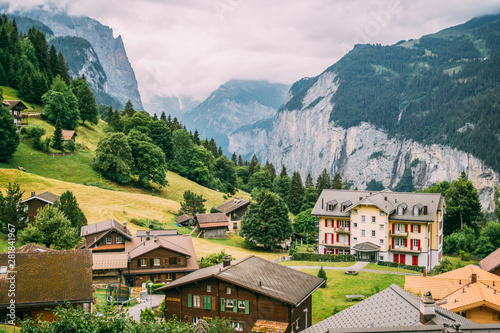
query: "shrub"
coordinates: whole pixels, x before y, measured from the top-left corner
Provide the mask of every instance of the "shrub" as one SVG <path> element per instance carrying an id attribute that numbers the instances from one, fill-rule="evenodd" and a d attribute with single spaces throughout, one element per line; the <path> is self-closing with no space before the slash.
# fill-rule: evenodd
<path id="1" fill-rule="evenodd" d="M 63 145 L 63 149 L 72 152 L 74 152 L 76 148 L 76 145 L 74 141 L 72 140 L 67 140 Z"/>
<path id="2" fill-rule="evenodd" d="M 41 140 L 41 138 L 46 132 L 45 128 L 41 126 L 38 124 L 33 124 L 35 125 L 31 125 L 26 128 L 24 128 L 27 135 L 33 139 L 33 145 L 35 149 L 39 150 L 43 150 L 44 146 Z"/>
<path id="3" fill-rule="evenodd" d="M 455 268 L 451 261 L 450 261 L 446 258 L 442 260 L 442 261 L 440 264 L 434 267 L 434 272 L 438 274 L 441 274 L 452 270 L 455 269 Z"/>
<path id="4" fill-rule="evenodd" d="M 414 266 L 397 263 L 391 262 L 378 261 L 378 265 L 382 266 L 393 267 L 410 270 L 416 271 L 422 273 L 423 273 L 424 269 L 424 267 L 422 266 Z"/>
<path id="5" fill-rule="evenodd" d="M 140 317 L 140 322 L 143 323 L 147 323 L 155 321 L 155 316 L 152 310 L 151 309 L 146 307 L 144 310 L 141 310 Z"/>
<path id="6" fill-rule="evenodd" d="M 459 253 L 459 255 L 462 261 L 470 261 L 470 255 L 466 252 L 462 250 L 460 250 Z"/>
<path id="7" fill-rule="evenodd" d="M 302 261 L 307 261 L 340 262 L 354 262 L 355 260 L 355 256 L 353 255 L 333 255 L 327 254 L 309 253 L 305 253 L 299 252 L 294 255 L 293 256 L 293 260 Z"/>
<path id="8" fill-rule="evenodd" d="M 325 288 L 327 285 L 327 276 L 325 271 L 322 265 L 320 269 L 318 272 L 317 276 L 320 278 L 324 279 L 325 281 L 325 282 L 321 287 L 321 288 Z"/>

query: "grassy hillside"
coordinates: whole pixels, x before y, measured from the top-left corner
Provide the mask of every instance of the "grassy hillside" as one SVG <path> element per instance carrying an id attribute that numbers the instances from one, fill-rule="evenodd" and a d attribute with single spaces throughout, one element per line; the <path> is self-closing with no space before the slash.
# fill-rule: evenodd
<path id="1" fill-rule="evenodd" d="M 0 86 L 0 88 L 2 91 L 3 98 L 6 100 L 16 100 L 20 99 L 17 94 L 16 90 L 10 87 L 6 86 Z M 28 103 L 23 101 L 24 104 L 28 107 L 27 112 L 40 112 L 43 108 L 44 107 L 34 104 Z"/>

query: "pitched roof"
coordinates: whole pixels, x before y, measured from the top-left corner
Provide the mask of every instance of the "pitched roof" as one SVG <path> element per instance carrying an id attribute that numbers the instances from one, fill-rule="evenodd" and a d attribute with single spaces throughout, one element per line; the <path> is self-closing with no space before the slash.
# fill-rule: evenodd
<path id="1" fill-rule="evenodd" d="M 288 327 L 288 323 L 284 322 L 262 320 L 258 319 L 255 323 L 252 329 L 252 332 L 261 333 L 285 333 Z"/>
<path id="2" fill-rule="evenodd" d="M 225 214 L 223 213 L 213 213 L 209 214 L 196 214 L 196 219 L 201 229 L 208 228 L 222 227 L 229 226 L 229 223 Z"/>
<path id="3" fill-rule="evenodd" d="M 480 261 L 479 264 L 480 268 L 486 271 L 491 272 L 495 271 L 496 269 L 500 267 L 500 248 L 498 248 L 498 249 Z"/>
<path id="4" fill-rule="evenodd" d="M 222 213 L 227 214 L 232 212 L 242 207 L 250 205 L 250 201 L 237 197 L 235 197 L 231 199 L 220 205 L 216 207 L 214 207 L 214 209 Z"/>
<path id="5" fill-rule="evenodd" d="M 340 190 L 324 189 L 321 194 L 313 209 L 311 214 L 317 216 L 350 217 L 350 210 L 360 205 L 373 205 L 389 214 L 391 220 L 417 221 L 426 222 L 433 222 L 438 211 L 444 208 L 444 200 L 440 194 L 430 193 L 416 193 L 394 192 L 386 190 L 380 192 Z M 420 209 L 427 205 L 427 215 L 422 210 L 418 216 L 413 216 L 412 208 L 416 206 Z M 402 204 L 404 208 L 403 215 L 397 215 L 397 207 Z M 329 202 L 333 204 L 333 210 L 327 210 Z"/>
<path id="6" fill-rule="evenodd" d="M 68 250 L 64 251 L 51 251 L 31 253 L 16 253 L 15 275 L 16 279 L 16 293 L 15 297 L 16 307 L 53 304 L 55 302 L 87 303 L 92 301 L 93 297 L 92 278 L 92 259 L 91 252 L 87 250 Z M 0 276 L 0 308 L 11 302 L 8 296 L 9 282 L 6 277 L 12 275 L 8 273 Z M 8 266 L 8 253 L 0 253 L 0 266 Z"/>
<path id="7" fill-rule="evenodd" d="M 421 293 L 428 290 L 432 293 L 434 299 L 445 299 L 446 303 L 440 305 L 444 308 L 454 311 L 460 311 L 477 307 L 482 305 L 486 305 L 500 312 L 500 276 L 498 276 L 483 270 L 473 265 L 469 265 L 462 268 L 431 277 L 411 277 L 407 276 L 405 282 L 405 289 L 415 293 Z M 476 274 L 477 282 L 472 283 L 472 274 Z"/>
<path id="8" fill-rule="evenodd" d="M 191 220 L 195 219 L 194 218 L 192 215 L 186 214 L 182 214 L 184 215 L 181 215 L 175 218 L 175 219 L 177 223 L 181 223 Z"/>
<path id="9" fill-rule="evenodd" d="M 50 204 L 53 204 L 60 201 L 60 196 L 56 195 L 47 191 L 37 195 L 35 194 L 28 198 L 21 201 L 23 203 L 36 199 L 43 201 Z M 32 192 L 33 194 L 36 192 Z"/>
<path id="10" fill-rule="evenodd" d="M 74 130 L 62 130 L 62 135 L 63 141 L 66 141 L 72 139 L 73 136 L 76 135 L 76 134 Z"/>
<path id="11" fill-rule="evenodd" d="M 119 269 L 123 269 L 127 268 L 128 260 L 128 254 L 124 252 L 108 252 L 106 253 L 93 253 L 92 258 L 93 262 L 92 267 L 93 270 L 98 270 Z"/>
<path id="12" fill-rule="evenodd" d="M 353 248 L 358 251 L 365 252 L 367 252 L 376 251 L 380 249 L 380 246 L 367 241 L 367 242 L 360 243 L 355 245 Z"/>
<path id="13" fill-rule="evenodd" d="M 82 227 L 81 230 L 80 236 L 83 237 L 90 235 L 97 234 L 101 234 L 100 237 L 103 236 L 102 233 L 107 231 L 114 230 L 118 232 L 126 238 L 131 240 L 132 236 L 129 229 L 124 228 L 122 224 L 113 219 L 103 221 L 96 223 L 87 225 Z"/>
<path id="14" fill-rule="evenodd" d="M 420 298 L 393 283 L 391 286 L 372 296 L 302 331 L 304 333 L 316 333 L 335 332 L 334 328 L 344 328 L 348 329 L 372 327 L 374 332 L 378 328 L 396 327 L 403 326 L 422 326 L 420 322 Z M 444 323 L 451 324 L 455 323 L 475 325 L 475 323 L 459 315 L 436 305 L 436 316 L 431 323 L 442 325 Z"/>
<path id="15" fill-rule="evenodd" d="M 7 106 L 9 109 L 10 110 L 16 106 L 16 105 L 21 104 L 23 105 L 26 110 L 27 106 L 20 100 L 3 100 L 3 105 Z"/>
<path id="16" fill-rule="evenodd" d="M 198 270 L 175 281 L 157 290 L 165 290 L 212 277 L 231 283 L 295 306 L 299 305 L 303 300 L 324 283 L 323 279 L 283 266 L 279 265 L 258 257 L 252 256 L 239 260 L 226 267 L 221 264 Z"/>
<path id="17" fill-rule="evenodd" d="M 37 244 L 30 243 L 20 247 L 15 250 L 16 253 L 33 253 L 51 251 L 57 251 Z"/>
<path id="18" fill-rule="evenodd" d="M 158 236 L 165 236 L 176 235 L 178 234 L 178 230 L 176 229 L 166 229 L 164 230 L 149 230 L 150 231 L 150 235 L 151 237 Z M 148 230 L 137 230 L 136 235 L 136 237 L 147 237 L 147 232 Z"/>
<path id="19" fill-rule="evenodd" d="M 459 326 L 449 325 L 444 323 L 439 325 L 404 326 L 392 327 L 377 327 L 355 328 L 330 328 L 327 333 L 365 333 L 369 332 L 398 333 L 457 333 L 496 333 L 500 332 L 500 324 L 467 324 Z"/>

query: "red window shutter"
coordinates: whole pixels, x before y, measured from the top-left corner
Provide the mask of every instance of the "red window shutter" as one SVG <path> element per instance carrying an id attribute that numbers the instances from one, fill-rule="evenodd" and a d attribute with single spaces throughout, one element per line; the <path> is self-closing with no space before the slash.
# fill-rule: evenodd
<path id="1" fill-rule="evenodd" d="M 398 254 L 394 254 L 393 261 L 393 262 L 398 263 L 399 261 L 399 255 Z"/>
<path id="2" fill-rule="evenodd" d="M 328 221 L 327 218 L 326 220 L 325 218 L 325 227 L 328 227 L 328 223 L 327 225 Z"/>
<path id="3" fill-rule="evenodd" d="M 405 232 L 408 232 L 408 224 L 405 224 Z"/>
<path id="4" fill-rule="evenodd" d="M 400 262 L 401 264 L 405 264 L 405 261 L 406 255 L 402 254 L 400 256 Z"/>
<path id="5" fill-rule="evenodd" d="M 337 234 L 336 237 L 336 241 L 339 242 L 339 234 Z"/>
<path id="6" fill-rule="evenodd" d="M 392 227 L 392 233 L 395 234 L 395 224 L 393 224 Z"/>
<path id="7" fill-rule="evenodd" d="M 350 236 L 348 239 L 348 245 L 350 245 Z"/>
<path id="8" fill-rule="evenodd" d="M 350 221 L 348 221 L 347 224 L 349 231 L 350 229 Z"/>
<path id="9" fill-rule="evenodd" d="M 410 245 L 412 251 L 413 249 L 413 240 L 410 240 Z"/>
<path id="10" fill-rule="evenodd" d="M 327 232 L 326 234 L 325 232 L 325 244 L 329 243 L 328 242 L 327 238 L 328 236 Z"/>
<path id="11" fill-rule="evenodd" d="M 328 249 L 324 248 L 324 254 L 327 254 L 327 250 Z"/>
<path id="12" fill-rule="evenodd" d="M 418 249 L 420 252 L 421 246 L 420 243 L 421 245 L 421 240 L 418 240 Z"/>
<path id="13" fill-rule="evenodd" d="M 412 264 L 413 266 L 417 266 L 418 264 L 418 255 L 413 255 L 412 260 Z"/>
<path id="14" fill-rule="evenodd" d="M 421 231 L 421 225 L 418 225 L 418 233 L 422 232 Z"/>
<path id="15" fill-rule="evenodd" d="M 411 227 L 411 231 L 413 234 L 414 230 L 414 226 L 412 223 Z"/>
<path id="16" fill-rule="evenodd" d="M 336 249 L 335 250 L 335 254 L 339 255 L 338 254 L 338 251 L 340 250 Z"/>
<path id="17" fill-rule="evenodd" d="M 392 249 L 394 249 L 395 241 L 393 237 L 392 240 Z"/>
<path id="18" fill-rule="evenodd" d="M 407 239 L 405 239 L 404 242 L 405 245 L 403 246 L 407 247 Z"/>
<path id="19" fill-rule="evenodd" d="M 340 226 L 339 227 L 340 223 L 339 220 L 336 220 L 336 227 L 339 228 Z"/>

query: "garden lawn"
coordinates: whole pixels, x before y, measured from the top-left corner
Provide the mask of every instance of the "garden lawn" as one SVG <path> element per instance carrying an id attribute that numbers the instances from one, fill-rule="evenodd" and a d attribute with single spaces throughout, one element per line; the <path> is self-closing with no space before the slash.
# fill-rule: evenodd
<path id="1" fill-rule="evenodd" d="M 405 276 L 387 274 L 360 272 L 357 276 L 349 275 L 345 275 L 342 270 L 325 270 L 328 278 L 326 288 L 320 288 L 314 292 L 312 300 L 313 314 L 312 323 L 314 324 L 331 316 L 335 307 L 338 310 L 342 310 L 356 303 L 356 301 L 350 302 L 346 300 L 345 295 L 354 294 L 362 294 L 366 298 L 388 287 L 393 283 L 404 287 Z M 316 276 L 319 270 L 304 269 L 303 272 Z"/>
<path id="2" fill-rule="evenodd" d="M 391 267 L 379 265 L 371 263 L 370 263 L 363 268 L 365 269 L 369 269 L 382 271 L 399 272 L 403 273 L 407 273 L 422 274 L 418 272 L 411 270 L 398 268 L 396 267 Z"/>
<path id="3" fill-rule="evenodd" d="M 284 266 L 314 266 L 333 267 L 347 267 L 351 266 L 356 262 L 326 262 L 306 261 L 284 261 L 279 263 Z"/>
<path id="4" fill-rule="evenodd" d="M 443 255 L 443 259 L 447 259 L 456 267 L 459 262 L 461 262 L 463 266 L 470 265 L 468 264 L 477 265 L 479 264 L 479 261 L 475 260 L 463 261 L 460 257 L 444 256 Z"/>

